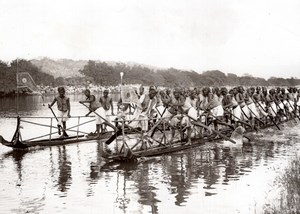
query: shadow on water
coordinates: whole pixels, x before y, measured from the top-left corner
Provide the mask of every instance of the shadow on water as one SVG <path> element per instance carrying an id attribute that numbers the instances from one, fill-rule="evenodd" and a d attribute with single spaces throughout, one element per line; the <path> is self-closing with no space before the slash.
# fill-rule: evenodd
<path id="1" fill-rule="evenodd" d="M 95 148 L 96 154 L 96 156 L 95 161 L 91 161 L 89 164 L 89 170 L 90 168 L 89 177 L 86 178 L 88 184 L 87 197 L 95 196 L 94 195 L 95 193 L 94 188 L 97 183 L 103 178 L 103 173 L 101 170 L 101 168 L 104 163 L 102 155 L 103 153 L 103 145 L 99 140 L 96 144 L 96 150 Z"/>
<path id="2" fill-rule="evenodd" d="M 12 158 L 13 161 L 16 166 L 16 170 L 18 175 L 18 182 L 17 186 L 21 186 L 22 184 L 23 179 L 22 172 L 22 162 L 24 158 L 30 151 L 29 150 L 25 150 L 19 149 L 21 150 L 13 150 L 4 154 L 3 155 L 3 159 L 10 158 Z"/>
<path id="3" fill-rule="evenodd" d="M 69 161 L 69 156 L 67 155 L 66 146 L 61 146 L 63 147 L 58 147 L 58 163 L 59 167 L 58 186 L 58 190 L 64 193 L 68 190 L 72 182 L 72 164 L 70 160 Z M 67 195 L 63 195 L 64 198 Z"/>

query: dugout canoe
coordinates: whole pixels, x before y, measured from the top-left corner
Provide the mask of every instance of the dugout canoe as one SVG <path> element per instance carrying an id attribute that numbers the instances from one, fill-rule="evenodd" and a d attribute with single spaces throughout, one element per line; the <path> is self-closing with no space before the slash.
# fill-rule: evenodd
<path id="1" fill-rule="evenodd" d="M 99 140 L 105 140 L 110 139 L 110 137 L 114 134 L 110 132 L 103 133 L 105 134 L 96 135 L 92 134 L 93 133 L 82 135 L 84 134 L 78 134 L 68 137 L 59 137 L 53 138 L 53 135 L 57 133 L 58 132 L 52 132 L 49 134 L 43 136 L 47 136 L 49 137 L 45 139 L 38 137 L 34 138 L 30 140 L 22 140 L 21 135 L 20 129 L 21 127 L 21 121 L 24 122 L 29 122 L 27 121 L 22 121 L 21 117 L 17 117 L 17 124 L 15 132 L 11 141 L 6 140 L 1 134 L 0 137 L 0 144 L 15 149 L 25 149 L 27 148 L 40 146 L 42 147 L 53 146 L 57 146 L 78 143 Z M 48 126 L 43 124 L 39 124 L 30 122 L 32 124 L 50 127 L 50 129 L 52 128 L 53 130 L 53 126 Z M 73 127 L 76 127 L 82 125 L 80 124 L 77 125 Z"/>
<path id="2" fill-rule="evenodd" d="M 56 146 L 66 145 L 71 144 L 84 142 L 98 140 L 103 140 L 108 139 L 111 135 L 109 132 L 108 134 L 104 134 L 99 136 L 87 136 L 83 135 L 73 136 L 61 138 L 46 139 L 31 141 L 23 141 L 17 140 L 16 142 L 10 141 L 5 140 L 0 134 L 0 144 L 4 145 L 5 146 L 10 147 L 14 149 L 25 149 L 27 148 L 41 146 L 41 147 Z"/>

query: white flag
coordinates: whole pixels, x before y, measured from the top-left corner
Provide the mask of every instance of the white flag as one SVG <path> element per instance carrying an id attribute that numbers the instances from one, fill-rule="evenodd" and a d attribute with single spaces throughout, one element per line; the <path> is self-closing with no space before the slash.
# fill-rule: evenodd
<path id="1" fill-rule="evenodd" d="M 122 86 L 121 89 L 121 94 L 122 102 L 125 103 L 129 103 L 138 104 L 139 99 L 137 93 L 136 95 L 136 91 L 133 87 L 129 86 Z"/>

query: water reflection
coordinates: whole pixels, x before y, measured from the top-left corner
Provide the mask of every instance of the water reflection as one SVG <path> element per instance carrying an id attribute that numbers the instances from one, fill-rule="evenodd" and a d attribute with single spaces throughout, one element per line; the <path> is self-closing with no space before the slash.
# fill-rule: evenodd
<path id="1" fill-rule="evenodd" d="M 96 161 L 92 161 L 89 165 L 90 171 L 89 176 L 87 179 L 88 185 L 89 187 L 87 193 L 87 197 L 90 197 L 94 195 L 95 194 L 94 189 L 95 186 L 102 177 L 103 176 L 103 172 L 101 170 L 101 166 L 102 166 L 104 161 L 102 155 L 103 148 L 103 144 L 99 141 L 96 145 Z"/>
<path id="2" fill-rule="evenodd" d="M 151 210 L 151 213 L 157 213 L 158 210 L 157 203 L 161 201 L 157 199 L 157 196 L 155 192 L 157 189 L 153 184 L 153 179 L 152 181 L 153 176 L 156 176 L 155 171 L 155 166 L 152 166 L 154 165 L 147 163 L 149 164 L 141 164 L 141 166 L 138 171 L 140 172 L 135 175 L 135 177 L 134 181 L 136 182 L 136 186 L 137 190 L 136 192 L 139 196 L 138 202 L 143 205 L 150 206 Z"/>
<path id="3" fill-rule="evenodd" d="M 18 181 L 16 186 L 21 187 L 22 185 L 23 178 L 22 173 L 22 163 L 23 159 L 28 152 L 29 151 L 23 150 L 15 150 L 8 152 L 3 155 L 4 159 L 8 158 L 12 158 L 13 161 L 15 165 L 16 170 L 18 177 Z"/>
<path id="4" fill-rule="evenodd" d="M 66 146 L 61 146 L 63 147 L 58 147 L 58 163 L 59 167 L 58 186 L 58 190 L 62 192 L 67 192 L 72 182 L 72 166 L 71 168 L 72 163 L 69 160 L 69 156 L 67 155 Z M 61 196 L 64 197 L 66 197 L 66 195 Z"/>
<path id="5" fill-rule="evenodd" d="M 162 174 L 156 174 L 155 165 L 147 163 L 139 163 L 135 173 L 129 173 L 130 170 L 123 166 L 124 180 L 124 186 L 127 180 L 132 180 L 136 183 L 137 191 L 139 198 L 138 203 L 151 207 L 151 213 L 158 213 L 158 205 L 162 200 L 157 194 L 158 187 L 153 184 L 153 180 L 157 180 L 160 176 L 164 178 L 164 183 L 172 195 L 174 195 L 174 202 L 176 206 L 184 206 L 192 194 L 194 186 L 202 182 L 202 187 L 204 196 L 212 196 L 217 194 L 222 185 L 228 186 L 230 183 L 238 181 L 244 176 L 248 175 L 259 165 L 256 163 L 263 161 L 264 165 L 271 161 L 275 158 L 274 154 L 277 150 L 284 151 L 283 144 L 274 144 L 274 142 L 269 142 L 262 146 L 252 148 L 251 152 L 246 152 L 240 149 L 226 150 L 216 147 L 209 146 L 192 151 L 188 151 L 184 153 L 174 154 L 170 156 L 165 156 L 160 159 L 161 166 L 163 169 Z M 133 176 L 124 176 L 127 174 L 132 175 Z M 123 199 L 127 197 L 124 194 Z M 121 165 L 118 165 L 119 170 Z M 119 203 L 125 203 L 123 201 Z"/>

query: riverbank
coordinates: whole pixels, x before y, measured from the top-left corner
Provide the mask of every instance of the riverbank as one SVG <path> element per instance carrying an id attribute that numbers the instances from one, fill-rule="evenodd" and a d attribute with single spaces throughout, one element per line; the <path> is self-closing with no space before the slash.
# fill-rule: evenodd
<path id="1" fill-rule="evenodd" d="M 298 155 L 291 160 L 290 160 L 288 165 L 283 172 L 282 175 L 278 176 L 275 183 L 279 190 L 280 190 L 276 200 L 274 200 L 270 203 L 264 205 L 264 213 L 268 214 L 273 213 L 300 213 L 300 156 Z"/>

